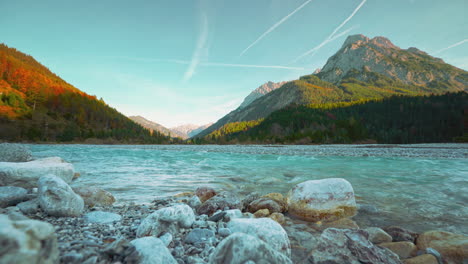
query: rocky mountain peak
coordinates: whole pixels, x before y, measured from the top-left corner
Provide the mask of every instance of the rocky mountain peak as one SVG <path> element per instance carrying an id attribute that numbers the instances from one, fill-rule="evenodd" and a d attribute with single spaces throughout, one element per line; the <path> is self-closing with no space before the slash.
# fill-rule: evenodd
<path id="1" fill-rule="evenodd" d="M 245 107 L 260 97 L 261 97 L 266 94 L 281 87 L 282 85 L 286 83 L 285 81 L 276 83 L 271 81 L 268 81 L 268 82 L 260 86 L 253 91 L 247 96 L 239 107 L 239 108 L 243 108 Z"/>
<path id="2" fill-rule="evenodd" d="M 342 47 L 344 47 L 355 44 L 356 45 L 358 45 L 362 43 L 367 43 L 369 40 L 369 38 L 361 34 L 355 34 L 357 35 L 352 35 L 348 36 L 344 43 Z"/>

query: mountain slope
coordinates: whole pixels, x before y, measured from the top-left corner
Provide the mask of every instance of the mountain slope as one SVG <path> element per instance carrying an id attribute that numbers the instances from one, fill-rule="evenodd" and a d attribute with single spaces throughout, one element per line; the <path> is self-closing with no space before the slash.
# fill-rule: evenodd
<path id="1" fill-rule="evenodd" d="M 113 108 L 109 107 L 105 102 L 83 92 L 63 80 L 38 62 L 34 58 L 0 43 L 0 140 L 15 141 L 72 141 L 79 142 L 89 139 L 96 143 L 100 142 L 153 143 L 169 143 L 171 139 L 158 133 L 152 133 L 136 124 Z"/>
<path id="2" fill-rule="evenodd" d="M 167 136 L 178 137 L 185 139 L 186 137 L 182 134 L 167 128 L 159 124 L 144 118 L 145 117 L 139 116 L 129 116 L 130 119 L 136 123 L 147 129 L 151 131 L 157 131 L 162 134 Z"/>
<path id="3" fill-rule="evenodd" d="M 245 107 L 236 109 L 225 116 L 201 133 L 199 137 L 206 136 L 229 123 L 255 120 L 266 117 L 273 112 L 292 104 L 306 105 L 311 104 L 323 104 L 341 102 L 349 102 L 364 99 L 375 99 L 389 97 L 395 95 L 425 95 L 433 93 L 437 94 L 467 90 L 468 78 L 468 73 L 414 48 L 403 50 L 392 44 L 389 40 L 382 37 L 370 39 L 360 34 L 348 37 L 339 51 L 329 59 L 323 69 L 315 74 L 304 76 L 297 80 L 286 83 L 281 87 L 257 99 Z"/>
<path id="4" fill-rule="evenodd" d="M 244 108 L 250 104 L 257 99 L 261 97 L 270 92 L 279 88 L 287 82 L 281 82 L 275 83 L 270 81 L 266 83 L 257 88 L 248 95 L 244 100 L 239 107 L 240 108 Z"/>

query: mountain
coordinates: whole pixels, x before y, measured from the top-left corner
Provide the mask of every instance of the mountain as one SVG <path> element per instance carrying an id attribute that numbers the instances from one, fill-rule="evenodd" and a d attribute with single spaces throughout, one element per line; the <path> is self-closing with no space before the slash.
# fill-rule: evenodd
<path id="1" fill-rule="evenodd" d="M 152 121 L 148 120 L 141 116 L 129 116 L 130 119 L 136 123 L 149 130 L 152 132 L 157 131 L 162 134 L 168 136 L 174 137 L 178 137 L 183 139 L 187 138 L 183 135 L 185 134 L 177 133 L 179 132 L 167 128 L 159 124 Z"/>
<path id="2" fill-rule="evenodd" d="M 240 108 L 244 108 L 250 104 L 257 99 L 261 97 L 270 92 L 279 88 L 284 84 L 287 82 L 283 81 L 285 82 L 280 82 L 276 83 L 270 81 L 262 85 L 250 93 L 244 100 L 239 107 Z"/>
<path id="3" fill-rule="evenodd" d="M 189 124 L 181 125 L 176 127 L 172 127 L 171 130 L 180 135 L 181 135 L 181 138 L 185 139 L 193 137 L 197 135 L 208 127 L 212 125 L 212 123 L 204 125 L 201 126 L 199 125 Z"/>
<path id="4" fill-rule="evenodd" d="M 322 69 L 314 74 L 303 76 L 297 80 L 291 81 L 252 102 L 243 108 L 239 108 L 231 112 L 201 133 L 197 137 L 205 137 L 231 123 L 256 120 L 265 118 L 273 112 L 293 104 L 297 105 L 324 104 L 359 101 L 365 99 L 379 99 L 397 95 L 419 95 L 440 94 L 448 92 L 468 91 L 468 72 L 447 64 L 442 60 L 431 56 L 415 48 L 403 49 L 396 46 L 384 37 L 377 37 L 370 39 L 362 35 L 356 35 L 348 37 L 338 52 L 330 58 Z"/>
<path id="5" fill-rule="evenodd" d="M 102 99 L 98 99 L 94 96 L 86 94 L 65 81 L 38 62 L 34 58 L 4 44 L 0 44 L 0 140 L 13 141 L 68 141 L 81 142 L 85 141 L 95 143 L 170 143 L 172 139 L 159 133 L 153 133 L 136 124 L 113 108 L 107 105 Z"/>

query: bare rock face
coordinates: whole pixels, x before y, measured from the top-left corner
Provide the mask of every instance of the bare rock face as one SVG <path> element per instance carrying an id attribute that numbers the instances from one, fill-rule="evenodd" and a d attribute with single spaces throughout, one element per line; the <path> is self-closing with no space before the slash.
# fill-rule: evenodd
<path id="1" fill-rule="evenodd" d="M 40 177 L 52 174 L 60 178 L 68 184 L 72 181 L 74 174 L 74 168 L 72 164 L 68 163 L 57 157 L 51 157 L 32 161 L 15 163 L 11 162 L 0 162 L 0 185 L 7 186 L 16 186 L 26 188 L 35 188 Z"/>
<path id="2" fill-rule="evenodd" d="M 209 264 L 234 264 L 255 263 L 264 264 L 271 263 L 292 264 L 292 261 L 286 256 L 277 251 L 268 244 L 254 236 L 241 233 L 234 233 L 223 240 L 216 248 L 210 258 Z"/>
<path id="3" fill-rule="evenodd" d="M 96 187 L 77 187 L 73 188 L 74 192 L 82 197 L 86 205 L 90 207 L 99 206 L 108 206 L 112 205 L 115 201 L 115 198 L 111 193 Z"/>
<path id="4" fill-rule="evenodd" d="M 74 192 L 70 186 L 60 178 L 53 175 L 48 175 L 40 178 L 38 182 L 39 203 L 41 208 L 48 214 L 52 216 L 80 216 L 84 209 L 84 202 L 82 198 Z"/>
<path id="5" fill-rule="evenodd" d="M 340 178 L 329 178 L 331 179 L 316 180 L 312 180 L 301 183 L 297 185 L 289 192 L 288 196 L 289 214 L 306 221 L 335 221 L 341 218 L 350 217 L 355 215 L 357 211 L 353 188 L 349 182 Z"/>
<path id="6" fill-rule="evenodd" d="M 257 88 L 248 95 L 244 100 L 239 107 L 240 108 L 244 108 L 257 99 L 270 92 L 279 88 L 286 83 L 285 81 L 276 83 L 270 81 L 266 83 Z"/>
<path id="7" fill-rule="evenodd" d="M 429 231 L 420 235 L 417 239 L 417 248 L 423 250 L 429 248 L 433 248 L 441 254 L 443 259 L 445 263 L 451 264 L 460 263 L 465 263 L 468 259 L 468 236 L 448 232 L 438 231 Z"/>
<path id="8" fill-rule="evenodd" d="M 354 230 L 329 228 L 324 231 L 321 235 L 313 250 L 311 252 L 308 259 L 308 263 L 321 264 L 339 264 L 344 263 L 353 264 L 370 263 L 393 264 L 400 264 L 399 256 L 387 249 L 376 246 L 368 240 L 368 234 L 365 230 L 352 229 Z"/>
<path id="9" fill-rule="evenodd" d="M 27 264 L 34 263 L 49 264 L 58 263 L 59 255 L 56 236 L 54 232 L 54 227 L 50 224 L 45 222 L 34 220 L 26 220 L 12 221 L 5 215 L 0 215 L 0 263 L 4 263 Z"/>

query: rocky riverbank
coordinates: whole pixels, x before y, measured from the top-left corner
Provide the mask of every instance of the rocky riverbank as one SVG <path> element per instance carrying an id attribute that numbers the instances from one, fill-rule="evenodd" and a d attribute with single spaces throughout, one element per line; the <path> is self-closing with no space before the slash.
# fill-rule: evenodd
<path id="1" fill-rule="evenodd" d="M 96 187 L 73 187 L 73 179 L 79 176 L 73 169 L 72 165 L 58 158 L 51 158 L 33 161 L 28 150 L 18 145 L 0 144 L 0 244 L 0 263 L 226 263 L 466 263 L 468 259 L 468 237 L 441 231 L 430 231 L 418 234 L 400 227 L 376 227 L 360 228 L 352 219 L 359 212 L 351 184 L 343 179 L 326 179 L 318 181 L 306 181 L 292 188 L 288 194 L 273 193 L 265 194 L 252 193 L 243 197 L 231 192 L 224 192 L 207 187 L 198 188 L 192 192 L 156 199 L 144 205 L 128 204 L 115 206 L 112 194 Z"/>

